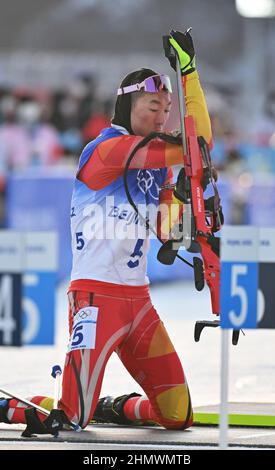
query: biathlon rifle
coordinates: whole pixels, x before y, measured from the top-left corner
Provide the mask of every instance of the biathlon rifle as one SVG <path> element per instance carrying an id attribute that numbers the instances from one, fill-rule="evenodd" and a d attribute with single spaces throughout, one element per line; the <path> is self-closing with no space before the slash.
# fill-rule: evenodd
<path id="1" fill-rule="evenodd" d="M 206 281 L 210 291 L 212 307 L 212 312 L 218 319 L 220 314 L 220 238 L 214 235 L 219 231 L 224 221 L 219 193 L 214 176 L 215 172 L 213 168 L 209 146 L 203 137 L 196 134 L 195 122 L 193 116 L 184 114 L 184 99 L 182 81 L 179 60 L 169 41 L 169 36 L 163 36 L 163 43 L 165 54 L 168 59 L 176 59 L 177 82 L 181 123 L 181 132 L 183 151 L 183 167 L 179 173 L 174 191 L 175 197 L 185 205 L 181 223 L 181 237 L 169 240 L 163 244 L 158 253 L 158 260 L 165 264 L 172 264 L 181 245 L 190 252 L 200 253 L 201 257 L 193 256 L 193 263 L 195 287 L 199 292 L 203 289 Z M 195 325 L 195 342 L 199 341 L 201 333 L 204 327 L 217 327 L 221 322 L 217 319 L 213 321 L 197 321 Z M 239 330 L 233 330 L 232 343 L 237 344 L 239 336 Z M 212 190 L 213 195 L 205 200 L 204 192 L 209 185 Z"/>
<path id="2" fill-rule="evenodd" d="M 210 290 L 212 307 L 212 312 L 218 319 L 220 314 L 220 238 L 214 235 L 221 227 L 223 223 L 223 216 L 220 198 L 214 176 L 215 172 L 212 163 L 209 147 L 204 138 L 196 134 L 194 118 L 190 115 L 184 116 L 184 98 L 181 80 L 181 73 L 178 59 L 169 41 L 169 36 L 163 36 L 164 51 L 167 58 L 176 60 L 177 83 L 181 121 L 181 138 L 164 133 L 152 132 L 139 142 L 132 151 L 125 165 L 123 177 L 125 191 L 129 202 L 139 217 L 145 224 L 147 229 L 153 232 L 162 245 L 158 253 L 158 259 L 161 263 L 169 265 L 177 258 L 194 269 L 194 276 L 195 286 L 198 291 L 202 290 L 206 282 Z M 159 237 L 155 229 L 139 211 L 130 193 L 128 182 L 128 174 L 131 163 L 137 151 L 156 138 L 178 145 L 182 142 L 183 152 L 183 168 L 180 170 L 174 190 L 175 197 L 185 205 L 181 217 L 181 221 L 176 231 L 182 235 L 173 238 L 174 231 L 172 228 L 172 236 L 166 243 Z M 213 321 L 196 321 L 194 336 L 197 343 L 204 327 L 217 327 L 221 324 L 217 318 Z M 178 250 L 183 245 L 188 252 L 200 253 L 201 257 L 195 256 L 193 260 L 193 264 L 179 255 Z M 212 187 L 213 195 L 207 199 L 204 199 L 204 192 L 208 186 Z M 232 343 L 237 344 L 239 336 L 239 330 L 233 330 Z"/>

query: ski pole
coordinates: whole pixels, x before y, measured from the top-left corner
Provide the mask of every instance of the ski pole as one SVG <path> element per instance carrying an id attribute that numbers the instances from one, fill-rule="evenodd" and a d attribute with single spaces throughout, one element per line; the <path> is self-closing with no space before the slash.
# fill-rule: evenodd
<path id="1" fill-rule="evenodd" d="M 183 155 L 186 155 L 186 137 L 184 121 L 185 113 L 184 106 L 184 102 L 185 104 L 182 86 L 182 79 L 180 65 L 179 59 L 177 55 L 176 56 L 176 69 L 177 87 L 179 104 L 180 120 L 181 131 L 182 137 Z"/>
<path id="2" fill-rule="evenodd" d="M 2 393 L 8 397 L 12 399 L 15 399 L 20 402 L 26 405 L 34 408 L 41 413 L 46 416 L 49 416 L 50 412 L 47 409 L 43 408 L 36 404 L 24 398 L 23 398 L 16 394 L 10 392 L 4 389 L 0 389 L 0 393 Z"/>
<path id="3" fill-rule="evenodd" d="M 180 121 L 181 135 L 183 154 L 183 165 L 187 152 L 186 138 L 185 123 L 185 111 L 184 106 L 185 102 L 182 85 L 182 80 L 179 57 L 178 56 L 173 49 L 169 41 L 169 36 L 163 36 L 163 44 L 165 55 L 168 59 L 172 57 L 176 59 L 176 70 L 177 88 L 179 105 Z M 185 175 L 184 179 L 185 193 L 184 210 L 182 216 L 182 244 L 187 251 L 190 247 L 192 242 L 192 211 L 191 188 L 189 178 Z M 186 31 L 188 32 L 192 29 L 190 28 Z"/>
<path id="4" fill-rule="evenodd" d="M 52 369 L 51 376 L 55 379 L 54 394 L 53 410 L 58 410 L 59 399 L 60 395 L 60 382 L 62 371 L 61 367 L 58 365 L 56 365 L 52 367 Z M 54 438 L 56 438 L 59 436 L 59 432 L 58 431 L 54 434 Z"/>
<path id="5" fill-rule="evenodd" d="M 61 367 L 58 365 L 56 365 L 52 367 L 51 377 L 52 376 L 55 380 L 54 395 L 53 410 L 58 410 L 58 407 L 60 395 L 60 387 L 62 371 Z M 78 424 L 74 423 L 71 420 L 70 425 L 76 432 L 80 432 L 82 429 Z M 54 436 L 54 437 L 58 437 L 58 431 Z"/>
<path id="6" fill-rule="evenodd" d="M 58 403 L 60 395 L 60 383 L 62 371 L 61 367 L 58 365 L 56 365 L 52 367 L 52 369 L 51 376 L 55 379 L 54 396 L 54 400 L 53 407 L 54 409 L 58 409 Z"/>

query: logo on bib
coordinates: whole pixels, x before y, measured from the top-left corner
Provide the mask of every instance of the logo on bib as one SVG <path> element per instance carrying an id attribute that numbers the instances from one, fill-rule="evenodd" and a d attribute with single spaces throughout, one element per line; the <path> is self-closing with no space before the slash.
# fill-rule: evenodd
<path id="1" fill-rule="evenodd" d="M 144 195 L 145 194 L 149 193 L 149 194 L 153 199 L 158 200 L 159 198 L 160 187 L 159 187 L 154 178 L 151 171 L 147 170 L 139 170 L 137 174 L 137 179 L 138 187 Z"/>
<path id="2" fill-rule="evenodd" d="M 82 310 L 77 313 L 77 314 L 79 318 L 84 319 L 88 317 L 89 316 L 91 316 L 91 311 L 86 310 Z"/>

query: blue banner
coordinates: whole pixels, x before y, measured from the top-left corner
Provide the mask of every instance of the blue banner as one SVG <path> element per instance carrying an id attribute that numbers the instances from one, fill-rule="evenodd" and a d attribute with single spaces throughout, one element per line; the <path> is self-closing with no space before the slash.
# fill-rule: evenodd
<path id="1" fill-rule="evenodd" d="M 55 322 L 55 300 L 56 278 L 56 273 L 50 272 L 44 272 L 30 271 L 25 273 L 23 279 L 23 291 L 22 308 L 23 312 L 22 323 L 23 336 L 22 340 L 24 344 L 32 345 L 36 344 L 43 345 L 50 345 L 54 344 Z"/>

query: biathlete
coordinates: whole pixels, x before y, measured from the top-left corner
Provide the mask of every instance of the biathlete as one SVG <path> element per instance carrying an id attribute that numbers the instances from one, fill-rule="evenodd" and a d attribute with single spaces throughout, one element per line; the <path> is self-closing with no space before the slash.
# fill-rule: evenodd
<path id="1" fill-rule="evenodd" d="M 154 422 L 168 429 L 181 430 L 192 426 L 193 417 L 190 393 L 180 360 L 164 326 L 151 302 L 146 271 L 146 260 L 149 247 L 149 230 L 142 231 L 142 222 L 128 203 L 123 182 L 123 174 L 126 162 L 134 147 L 146 136 L 152 132 L 163 132 L 170 111 L 172 90 L 169 77 L 149 69 L 143 68 L 130 73 L 124 78 L 118 89 L 114 115 L 111 127 L 102 130 L 101 134 L 87 145 L 81 154 L 72 198 L 71 221 L 73 264 L 71 280 L 68 293 L 70 337 L 63 375 L 62 394 L 59 405 L 69 419 L 85 427 L 93 420 L 126 424 L 136 423 L 145 424 Z M 147 207 L 171 206 L 173 202 L 173 176 L 172 167 L 183 163 L 182 146 L 155 138 L 138 150 L 131 163 L 128 178 L 130 191 L 137 205 Z M 171 32 L 169 41 L 179 58 L 187 113 L 195 118 L 197 135 L 202 136 L 211 147 L 211 127 L 208 111 L 196 68 L 193 43 L 190 33 Z M 99 399 L 105 367 L 110 356 L 115 350 L 124 366 L 144 391 L 144 396 L 133 393 L 114 398 L 108 397 Z M 1 400 L 0 420 L 9 423 L 25 423 L 24 407 L 16 399 Z M 29 400 L 50 410 L 53 406 L 53 398 L 36 396 Z M 163 230 L 159 228 L 159 234 L 164 239 Z M 171 66 L 175 69 L 175 63 L 171 60 Z M 40 420 L 45 418 L 38 413 Z"/>

